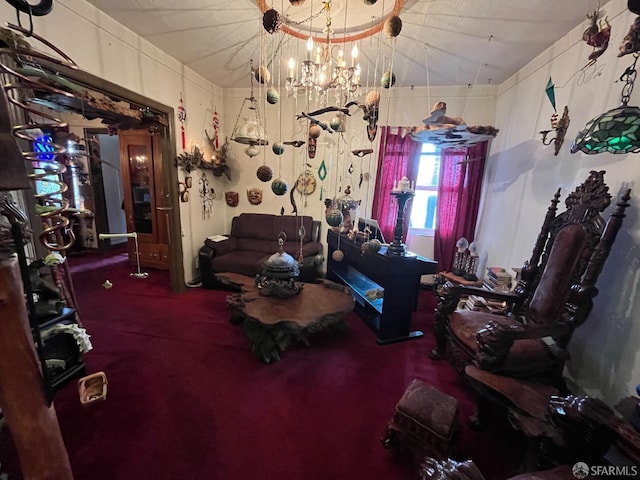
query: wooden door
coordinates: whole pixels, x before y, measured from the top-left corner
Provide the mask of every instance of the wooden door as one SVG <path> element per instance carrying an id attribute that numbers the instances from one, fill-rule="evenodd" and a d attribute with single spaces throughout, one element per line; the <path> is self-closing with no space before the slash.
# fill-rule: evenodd
<path id="1" fill-rule="evenodd" d="M 123 173 L 124 193 L 124 206 L 128 232 L 136 232 L 138 236 L 140 259 L 141 266 L 163 269 L 169 269 L 168 224 L 164 204 L 162 157 L 159 135 L 155 135 L 146 130 L 119 131 L 121 164 Z M 135 265 L 135 242 L 129 239 L 129 255 L 131 263 Z"/>

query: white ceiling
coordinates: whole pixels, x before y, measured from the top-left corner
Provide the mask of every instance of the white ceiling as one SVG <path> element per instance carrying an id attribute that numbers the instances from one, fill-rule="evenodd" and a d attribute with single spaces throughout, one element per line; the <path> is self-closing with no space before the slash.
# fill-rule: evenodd
<path id="1" fill-rule="evenodd" d="M 372 5 L 365 5 L 365 0 L 331 0 L 331 13 L 335 38 L 343 37 L 346 24 L 349 36 L 381 20 L 389 13 L 395 2 L 404 6 L 399 15 L 402 20 L 402 31 L 395 40 L 381 33 L 359 42 L 361 67 L 363 72 L 363 86 L 379 81 L 381 71 L 393 69 L 399 86 L 500 84 L 573 28 L 582 24 L 587 27 L 587 14 L 595 10 L 598 2 L 590 0 L 378 0 Z M 249 86 L 250 60 L 268 65 L 275 81 L 282 81 L 286 75 L 286 63 L 290 55 L 300 59 L 306 52 L 304 42 L 282 32 L 268 34 L 262 26 L 262 14 L 255 0 L 87 0 L 92 4 L 220 87 Z M 292 6 L 289 0 L 261 0 L 268 6 L 287 16 L 291 22 L 317 14 L 311 26 L 313 30 L 323 27 L 326 22 L 321 0 L 305 0 L 301 6 Z M 278 74 L 273 63 L 284 65 L 282 73 Z M 310 27 L 308 23 L 298 28 L 308 32 Z M 344 51 L 351 52 L 350 42 Z"/>

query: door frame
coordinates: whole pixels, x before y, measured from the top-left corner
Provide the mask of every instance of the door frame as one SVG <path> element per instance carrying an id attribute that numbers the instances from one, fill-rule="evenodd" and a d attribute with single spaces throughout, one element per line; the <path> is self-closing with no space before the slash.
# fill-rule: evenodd
<path id="1" fill-rule="evenodd" d="M 169 219 L 168 231 L 169 235 L 169 265 L 171 292 L 180 293 L 186 291 L 185 277 L 181 231 L 180 211 L 178 185 L 178 168 L 174 160 L 177 156 L 176 145 L 176 129 L 174 108 L 148 98 L 109 81 L 82 70 L 69 68 L 56 64 L 54 68 L 65 77 L 77 83 L 105 94 L 112 98 L 117 98 L 142 108 L 147 108 L 161 115 L 165 122 L 166 126 L 158 130 L 161 136 L 160 143 L 160 148 L 162 152 L 163 186 L 165 194 L 164 205 L 159 206 L 167 212 Z"/>

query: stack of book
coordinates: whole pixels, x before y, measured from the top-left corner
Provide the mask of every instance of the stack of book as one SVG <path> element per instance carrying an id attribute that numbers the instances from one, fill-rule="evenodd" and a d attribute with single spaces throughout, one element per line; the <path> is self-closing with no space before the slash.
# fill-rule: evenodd
<path id="1" fill-rule="evenodd" d="M 506 291 L 510 290 L 512 282 L 512 277 L 504 268 L 498 267 L 489 267 L 483 281 L 483 287 L 491 291 Z"/>
<path id="2" fill-rule="evenodd" d="M 475 295 L 471 295 L 467 297 L 467 298 L 463 307 L 469 310 L 482 311 L 490 313 L 498 313 L 503 312 L 507 305 L 503 302 L 491 299 L 487 299 L 483 297 Z"/>

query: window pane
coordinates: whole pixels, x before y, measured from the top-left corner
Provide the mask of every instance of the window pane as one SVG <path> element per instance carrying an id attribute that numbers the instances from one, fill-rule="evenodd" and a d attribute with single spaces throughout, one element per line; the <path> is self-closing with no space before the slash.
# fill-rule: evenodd
<path id="1" fill-rule="evenodd" d="M 422 146 L 421 153 L 425 154 L 426 153 L 435 153 L 437 152 L 437 148 L 435 144 L 427 143 L 423 143 Z"/>
<path id="2" fill-rule="evenodd" d="M 420 163 L 418 172 L 418 176 L 416 180 L 416 185 L 421 186 L 437 186 L 439 177 L 439 173 L 440 157 L 437 155 L 422 155 L 420 159 Z"/>
<path id="3" fill-rule="evenodd" d="M 432 191 L 417 190 L 412 202 L 410 224 L 409 223 L 410 228 L 435 229 L 435 220 L 437 200 L 437 193 Z"/>

